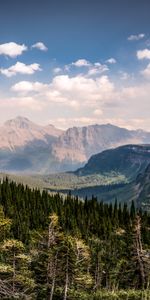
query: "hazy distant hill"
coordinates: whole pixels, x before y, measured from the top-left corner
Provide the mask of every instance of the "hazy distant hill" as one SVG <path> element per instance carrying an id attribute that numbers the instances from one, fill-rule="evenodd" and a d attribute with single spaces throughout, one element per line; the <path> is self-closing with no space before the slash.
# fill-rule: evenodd
<path id="1" fill-rule="evenodd" d="M 92 125 L 85 127 L 73 127 L 65 131 L 55 128 L 53 125 L 43 126 L 38 125 L 23 117 L 17 117 L 16 119 L 10 120 L 0 127 L 0 171 L 14 172 L 39 173 L 49 173 L 63 171 L 74 170 L 84 165 L 90 157 L 92 155 L 107 149 L 113 148 L 117 146 L 131 143 L 133 144 L 150 143 L 150 133 L 140 130 L 132 131 L 109 124 L 103 125 Z"/>

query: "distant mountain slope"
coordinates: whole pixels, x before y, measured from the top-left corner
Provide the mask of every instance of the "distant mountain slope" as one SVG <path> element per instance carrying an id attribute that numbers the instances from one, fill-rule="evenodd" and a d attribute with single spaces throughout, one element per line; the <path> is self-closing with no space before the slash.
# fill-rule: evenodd
<path id="1" fill-rule="evenodd" d="M 101 153 L 92 156 L 84 167 L 79 169 L 75 172 L 75 174 L 80 176 L 84 175 L 95 174 L 107 174 L 114 173 L 124 175 L 130 181 L 132 180 L 136 177 L 138 173 L 143 172 L 143 171 L 147 166 L 150 162 L 150 145 L 126 145 L 114 149 L 106 150 Z"/>
<path id="2" fill-rule="evenodd" d="M 16 119 L 8 120 L 10 121 L 5 122 L 3 126 L 0 127 L 0 149 L 6 149 L 12 151 L 16 149 L 18 147 L 24 147 L 29 143 L 35 140 L 36 140 L 40 141 L 44 143 L 48 143 L 50 137 L 57 137 L 63 132 L 52 125 L 44 126 L 43 127 L 32 122 L 26 118 L 18 116 Z"/>
<path id="3" fill-rule="evenodd" d="M 86 162 L 90 157 L 92 155 L 103 151 L 104 150 L 117 147 L 121 145 L 132 144 L 141 144 L 150 143 L 150 132 L 145 132 L 141 130 L 132 131 L 109 124 L 104 125 L 92 125 L 85 127 L 80 127 L 82 128 L 76 127 L 70 128 L 61 135 L 56 142 L 53 147 L 53 152 L 55 157 L 60 161 L 66 160 L 71 163 L 72 161 L 76 161 L 82 163 Z"/>
<path id="4" fill-rule="evenodd" d="M 65 131 L 55 128 L 53 125 L 43 126 L 38 125 L 23 117 L 17 117 L 16 119 L 10 120 L 0 127 L 0 171 L 5 172 L 19 172 L 48 174 L 49 173 L 69 171 L 73 171 L 85 164 L 91 155 L 98 153 L 106 149 L 114 148 L 116 146 L 130 143 L 135 144 L 146 143 L 150 143 L 150 133 L 140 130 L 132 131 L 109 124 L 103 125 L 92 125 L 85 127 L 74 127 Z"/>

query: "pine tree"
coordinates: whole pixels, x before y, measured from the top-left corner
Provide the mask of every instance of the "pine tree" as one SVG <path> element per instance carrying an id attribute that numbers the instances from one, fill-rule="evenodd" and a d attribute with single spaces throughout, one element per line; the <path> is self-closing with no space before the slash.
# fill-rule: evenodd
<path id="1" fill-rule="evenodd" d="M 4 241 L 1 246 L 1 251 L 4 255 L 4 261 L 5 262 L 0 265 L 0 269 L 1 279 L 4 285 L 5 289 L 6 295 L 10 297 L 18 297 L 18 295 L 22 296 L 29 295 L 33 292 L 35 286 L 31 271 L 29 269 L 29 265 L 31 261 L 29 255 L 24 254 L 25 250 L 23 243 L 17 240 L 12 239 L 10 240 L 4 240 Z"/>

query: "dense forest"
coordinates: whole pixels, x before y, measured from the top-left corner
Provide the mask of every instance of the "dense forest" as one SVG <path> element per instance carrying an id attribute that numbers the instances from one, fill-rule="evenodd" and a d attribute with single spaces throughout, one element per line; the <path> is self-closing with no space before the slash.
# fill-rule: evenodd
<path id="1" fill-rule="evenodd" d="M 64 199 L 58 194 L 50 195 L 45 191 L 41 192 L 36 189 L 32 190 L 28 187 L 5 179 L 0 184 L 0 299 L 26 299 L 53 300 L 58 299 L 62 300 L 85 299 L 93 300 L 104 299 L 143 299 L 147 300 L 150 299 L 150 292 L 149 288 L 150 280 L 150 215 L 135 208 L 133 201 L 129 208 L 126 204 L 122 205 L 116 201 L 114 205 L 100 202 L 94 197 L 90 200 L 81 201 L 76 197 L 69 195 Z"/>

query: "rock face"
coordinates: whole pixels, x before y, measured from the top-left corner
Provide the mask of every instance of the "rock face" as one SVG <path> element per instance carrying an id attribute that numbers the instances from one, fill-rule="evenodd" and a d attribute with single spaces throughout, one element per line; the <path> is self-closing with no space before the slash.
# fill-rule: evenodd
<path id="1" fill-rule="evenodd" d="M 135 131 L 130 131 L 126 129 L 117 127 L 110 124 L 104 125 L 93 125 L 85 127 L 73 127 L 65 131 L 55 128 L 53 125 L 43 126 L 38 125 L 23 117 L 17 117 L 16 119 L 10 120 L 0 127 L 0 171 L 16 172 L 26 172 L 30 173 L 32 172 L 49 173 L 61 171 L 72 171 L 84 165 L 90 157 L 92 155 L 100 152 L 104 150 L 131 143 L 133 144 L 150 143 L 150 133 L 139 130 Z"/>
<path id="2" fill-rule="evenodd" d="M 117 127 L 110 124 L 106 125 L 93 125 L 85 127 L 77 128 L 78 127 L 71 128 L 66 131 L 60 136 L 58 140 L 53 147 L 53 153 L 56 158 L 61 161 L 63 160 L 74 161 L 82 163 L 86 162 L 91 155 L 104 151 L 103 150 L 117 147 L 121 145 L 130 144 L 150 143 L 150 133 L 145 132 L 140 130 L 134 131 L 130 131 L 126 129 Z"/>

